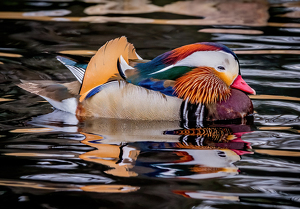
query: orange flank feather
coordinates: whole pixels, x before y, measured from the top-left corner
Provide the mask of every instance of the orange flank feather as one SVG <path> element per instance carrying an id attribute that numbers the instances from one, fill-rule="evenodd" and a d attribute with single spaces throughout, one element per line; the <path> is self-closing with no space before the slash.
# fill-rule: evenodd
<path id="1" fill-rule="evenodd" d="M 217 75 L 213 73 L 212 68 L 206 67 L 200 67 L 192 70 L 176 80 L 175 85 L 175 91 L 178 97 L 188 101 L 193 104 L 198 103 L 206 104 L 215 103 L 220 101 L 225 100 L 230 96 L 230 89 Z"/>
<path id="2" fill-rule="evenodd" d="M 123 37 L 112 40 L 103 45 L 92 58 L 89 63 L 87 67 L 79 94 L 81 95 L 79 101 L 82 102 L 90 91 L 96 87 L 105 83 L 111 80 L 115 80 L 120 77 L 117 67 L 117 62 L 120 56 L 122 55 L 127 64 L 129 59 L 138 59 L 137 55 L 136 55 L 134 46 L 128 42 L 126 37 Z"/>

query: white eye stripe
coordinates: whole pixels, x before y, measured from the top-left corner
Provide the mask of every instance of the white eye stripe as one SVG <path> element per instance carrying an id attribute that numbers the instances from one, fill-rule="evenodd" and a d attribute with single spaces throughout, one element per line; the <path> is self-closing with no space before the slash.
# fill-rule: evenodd
<path id="1" fill-rule="evenodd" d="M 150 75 L 151 75 L 163 72 L 169 69 L 174 67 L 175 66 L 177 65 L 171 65 L 169 66 L 164 68 L 160 70 L 149 74 Z"/>
<path id="2" fill-rule="evenodd" d="M 218 66 L 229 66 L 236 65 L 237 62 L 232 54 L 227 53 L 222 51 L 198 51 L 177 62 L 174 66 L 203 66 L 214 67 L 214 68 Z"/>
<path id="3" fill-rule="evenodd" d="M 174 67 L 179 66 L 198 67 L 202 66 L 211 67 L 215 69 L 220 72 L 229 71 L 233 74 L 237 74 L 239 71 L 239 66 L 237 61 L 233 55 L 222 51 L 199 51 L 192 54 L 172 65 L 170 65 L 158 71 L 148 74 L 151 75 L 163 72 L 168 70 Z"/>

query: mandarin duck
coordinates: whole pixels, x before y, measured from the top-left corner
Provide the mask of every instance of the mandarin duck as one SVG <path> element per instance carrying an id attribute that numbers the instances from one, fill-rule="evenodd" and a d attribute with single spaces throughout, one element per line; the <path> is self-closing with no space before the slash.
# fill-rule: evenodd
<path id="1" fill-rule="evenodd" d="M 73 73 L 77 80 L 69 83 L 62 83 L 51 81 L 22 81 L 18 86 L 47 100 L 51 105 L 57 109 L 75 114 L 80 118 L 89 117 L 120 118 L 138 120 L 166 120 L 173 121 L 178 120 L 187 125 L 190 121 L 196 121 L 197 126 L 206 120 L 225 120 L 245 117 L 253 113 L 252 100 L 244 93 L 255 94 L 254 90 L 242 79 L 237 56 L 227 47 L 218 43 L 205 42 L 186 45 L 165 53 L 148 62 L 144 60 L 137 54 L 133 45 L 127 42 L 126 36 L 109 41 L 99 49 L 87 64 L 79 64 L 72 60 L 62 56 L 56 58 L 61 62 Z"/>

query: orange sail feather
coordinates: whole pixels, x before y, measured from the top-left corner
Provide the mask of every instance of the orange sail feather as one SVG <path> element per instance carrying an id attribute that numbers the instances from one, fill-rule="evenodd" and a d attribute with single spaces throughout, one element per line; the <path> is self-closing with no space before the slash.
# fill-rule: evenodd
<path id="1" fill-rule="evenodd" d="M 120 56 L 122 55 L 127 64 L 129 59 L 139 59 L 132 44 L 128 42 L 126 37 L 122 35 L 122 37 L 112 40 L 108 42 L 100 48 L 90 61 L 88 65 L 85 73 L 80 91 L 80 97 L 79 101 L 82 102 L 90 91 L 96 87 L 106 83 L 115 77 L 119 77 L 119 74 L 117 66 L 117 62 Z"/>

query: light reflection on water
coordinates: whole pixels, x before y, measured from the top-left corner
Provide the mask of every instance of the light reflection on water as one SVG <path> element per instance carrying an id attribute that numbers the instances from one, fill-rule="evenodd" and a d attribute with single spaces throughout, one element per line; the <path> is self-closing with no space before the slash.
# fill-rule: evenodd
<path id="1" fill-rule="evenodd" d="M 0 140 L 1 163 L 0 168 L 0 203 L 8 208 L 78 208 L 88 205 L 92 208 L 241 208 L 297 208 L 299 204 L 299 150 L 300 146 L 299 105 L 299 39 L 298 36 L 300 2 L 255 0 L 251 1 L 169 1 L 165 4 L 145 1 L 9 1 L 0 2 L 1 33 L 0 56 Z M 243 78 L 259 93 L 251 97 L 256 111 L 253 121 L 249 119 L 241 124 L 216 124 L 208 126 L 223 136 L 223 141 L 210 137 L 200 130 L 183 130 L 177 122 L 149 121 L 131 121 L 111 119 L 92 119 L 81 122 L 73 115 L 52 110 L 51 106 L 38 97 L 23 91 L 15 86 L 19 79 L 31 80 L 50 79 L 68 82 L 74 79 L 71 73 L 55 60 L 55 52 L 90 57 L 106 41 L 125 34 L 136 47 L 139 54 L 146 59 L 151 59 L 159 54 L 182 45 L 203 41 L 214 41 L 229 45 L 239 56 Z M 232 132 L 225 134 L 217 127 L 229 128 Z"/>

